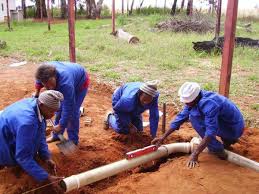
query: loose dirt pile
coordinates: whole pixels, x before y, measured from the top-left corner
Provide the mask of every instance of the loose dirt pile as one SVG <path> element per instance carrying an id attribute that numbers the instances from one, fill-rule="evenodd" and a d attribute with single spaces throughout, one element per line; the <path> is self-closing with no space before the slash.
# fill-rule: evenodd
<path id="1" fill-rule="evenodd" d="M 89 194 L 98 193 L 138 193 L 142 194 L 161 193 L 231 193 L 258 193 L 259 189 L 259 173 L 219 160 L 213 156 L 203 153 L 200 158 L 200 167 L 192 170 L 187 169 L 185 165 L 188 158 L 186 155 L 173 155 L 167 160 L 161 160 L 155 163 L 151 163 L 87 186 L 71 193 Z M 129 151 L 149 145 L 151 140 L 149 133 L 149 129 L 145 129 L 143 136 L 138 138 L 131 145 L 129 137 L 122 135 L 118 135 L 111 130 L 105 131 L 102 128 L 103 124 L 102 119 L 106 111 L 111 108 L 111 95 L 113 90 L 108 86 L 101 83 L 97 83 L 93 77 L 89 93 L 86 98 L 84 105 L 87 115 L 81 118 L 80 139 L 79 152 L 76 156 L 66 158 L 59 153 L 55 143 L 49 145 L 53 158 L 58 165 L 58 176 L 68 176 L 92 169 L 124 158 L 124 154 Z M 20 67 L 9 67 L 8 64 L 12 63 L 10 59 L 6 59 L 0 58 L 0 79 L 1 87 L 0 110 L 12 103 L 25 97 L 30 97 L 34 89 L 33 75 L 37 65 L 30 63 Z M 16 194 L 26 192 L 39 186 L 32 179 L 19 169 L 15 168 L 6 168 L 0 171 L 0 192 L 5 194 L 9 193 Z M 234 151 L 259 162 L 259 129 L 246 129 L 243 137 L 239 143 L 235 145 Z M 165 143 L 189 141 L 195 134 L 194 130 L 187 124 L 179 131 L 172 135 Z M 175 114 L 173 107 L 168 107 L 168 121 L 167 126 Z M 89 116 L 92 120 L 92 126 L 84 126 L 84 120 Z M 38 191 L 34 193 L 47 193 L 43 191 Z M 161 133 L 161 127 L 159 127 L 159 136 Z"/>

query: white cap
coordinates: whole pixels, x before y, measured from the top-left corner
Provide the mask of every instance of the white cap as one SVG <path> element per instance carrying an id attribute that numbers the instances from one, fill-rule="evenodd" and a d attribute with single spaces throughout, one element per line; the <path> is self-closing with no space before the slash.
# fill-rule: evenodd
<path id="1" fill-rule="evenodd" d="M 178 94 L 180 97 L 180 101 L 184 103 L 189 103 L 195 100 L 195 99 L 199 94 L 201 90 L 201 88 L 199 84 L 195 82 L 185 82 L 180 88 L 178 92 Z"/>

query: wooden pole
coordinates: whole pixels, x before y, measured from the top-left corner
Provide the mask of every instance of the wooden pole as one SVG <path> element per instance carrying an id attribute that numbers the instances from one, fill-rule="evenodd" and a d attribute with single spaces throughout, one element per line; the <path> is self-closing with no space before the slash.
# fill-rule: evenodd
<path id="1" fill-rule="evenodd" d="M 69 50 L 70 62 L 76 62 L 75 44 L 75 18 L 74 5 L 75 1 L 73 0 L 68 0 L 68 22 L 69 38 Z"/>
<path id="2" fill-rule="evenodd" d="M 112 0 L 112 34 L 115 35 L 115 0 Z"/>
<path id="3" fill-rule="evenodd" d="M 162 133 L 164 134 L 165 133 L 166 123 L 166 103 L 163 103 L 163 111 L 162 124 Z"/>
<path id="4" fill-rule="evenodd" d="M 10 19 L 9 8 L 9 4 L 8 0 L 6 0 L 7 14 L 7 20 L 8 30 L 11 31 Z"/>
<path id="5" fill-rule="evenodd" d="M 220 32 L 221 17 L 222 0 L 218 0 L 217 11 L 217 18 L 215 32 L 215 36 L 217 42 L 218 40 L 218 39 Z"/>
<path id="6" fill-rule="evenodd" d="M 235 34 L 237 17 L 238 5 L 238 0 L 228 0 L 227 10 L 226 15 L 225 23 L 224 44 L 222 59 L 222 63 L 221 70 L 220 78 L 219 93 L 227 97 L 229 96 L 230 81 L 231 77 L 232 63 L 233 55 L 235 40 Z"/>
<path id="7" fill-rule="evenodd" d="M 51 0 L 47 0 L 47 4 L 48 14 L 47 12 L 48 16 L 48 30 L 50 31 L 51 30 L 50 21 L 50 16 L 51 18 L 50 13 L 50 8 L 49 1 Z"/>

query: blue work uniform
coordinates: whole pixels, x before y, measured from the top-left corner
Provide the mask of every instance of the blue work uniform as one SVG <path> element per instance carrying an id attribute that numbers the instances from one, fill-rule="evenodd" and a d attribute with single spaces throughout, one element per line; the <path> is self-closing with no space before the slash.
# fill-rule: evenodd
<path id="1" fill-rule="evenodd" d="M 28 174 L 38 181 L 45 181 L 48 177 L 48 173 L 35 161 L 35 157 L 38 153 L 41 159 L 46 160 L 50 158 L 50 154 L 46 143 L 46 139 L 45 135 L 46 131 L 46 123 L 45 119 L 41 115 L 38 106 L 37 99 L 27 98 L 29 99 L 24 99 L 13 104 L 4 109 L 4 110 L 0 115 L 0 166 L 13 166 L 18 165 L 22 167 Z"/>
<path id="2" fill-rule="evenodd" d="M 80 108 L 83 102 L 88 90 L 89 82 L 89 76 L 86 71 L 81 65 L 74 63 L 53 61 L 46 64 L 53 65 L 56 69 L 57 73 L 56 76 L 57 84 L 55 90 L 61 92 L 64 96 L 64 100 L 61 104 L 60 110 L 56 114 L 55 121 L 55 125 L 61 124 L 60 125 L 62 129 L 61 133 L 63 134 L 65 129 L 67 129 L 67 133 L 70 140 L 77 144 L 79 140 L 78 133 L 79 135 L 80 115 Z M 43 87 L 42 83 L 36 80 L 36 88 L 40 88 Z M 58 139 L 57 134 L 53 133 L 54 138 Z"/>
<path id="3" fill-rule="evenodd" d="M 211 141 L 208 145 L 209 151 L 215 152 L 222 151 L 224 148 L 222 144 L 215 138 L 218 136 L 224 141 L 235 143 L 238 139 L 243 134 L 244 124 L 244 120 L 242 115 L 240 111 L 235 104 L 225 97 L 216 93 L 203 90 L 200 92 L 201 98 L 197 104 L 192 108 L 185 105 L 184 109 L 176 116 L 175 120 L 171 122 L 170 128 L 176 130 L 180 129 L 179 128 L 185 121 L 190 120 L 193 127 L 202 138 L 206 136 L 211 137 Z"/>
<path id="4" fill-rule="evenodd" d="M 132 123 L 138 130 L 143 131 L 142 113 L 146 110 L 149 110 L 150 114 L 149 118 L 150 124 L 150 133 L 154 138 L 156 135 L 159 121 L 159 117 L 158 100 L 159 95 L 158 91 L 156 95 L 153 99 L 152 102 L 146 105 L 142 106 L 139 100 L 139 94 L 140 88 L 143 83 L 139 82 L 130 82 L 132 83 L 127 83 L 122 86 L 115 91 L 112 98 L 112 103 L 114 114 L 109 116 L 109 124 L 117 133 L 124 134 L 129 134 L 129 124 Z"/>

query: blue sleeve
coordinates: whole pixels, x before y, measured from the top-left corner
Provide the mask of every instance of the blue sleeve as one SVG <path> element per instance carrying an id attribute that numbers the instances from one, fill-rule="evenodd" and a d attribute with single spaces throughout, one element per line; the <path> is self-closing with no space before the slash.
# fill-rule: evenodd
<path id="1" fill-rule="evenodd" d="M 27 173 L 38 181 L 43 181 L 47 179 L 48 177 L 48 173 L 41 167 L 39 165 L 34 159 L 34 154 L 32 148 L 34 147 L 35 133 L 38 129 L 36 124 L 31 124 L 33 125 L 23 125 L 19 126 L 19 128 L 17 132 L 16 141 L 16 151 L 15 158 L 17 162 Z"/>
<path id="2" fill-rule="evenodd" d="M 61 86 L 62 90 L 61 92 L 64 96 L 64 101 L 62 103 L 62 107 L 61 118 L 59 122 L 62 128 L 66 128 L 70 119 L 72 118 L 72 115 L 73 109 L 75 105 L 75 96 L 74 87 L 70 85 L 63 85 Z"/>
<path id="3" fill-rule="evenodd" d="M 218 119 L 219 107 L 217 103 L 211 100 L 207 100 L 206 102 L 201 105 L 201 109 L 204 114 L 205 118 L 205 125 L 206 127 L 205 136 L 216 136 L 219 127 L 218 126 Z"/>
<path id="4" fill-rule="evenodd" d="M 158 101 L 158 97 L 157 97 L 154 102 L 153 106 L 149 109 L 150 113 L 149 122 L 150 120 L 150 133 L 153 138 L 156 137 L 157 130 L 159 121 L 159 116 Z"/>
<path id="5" fill-rule="evenodd" d="M 46 160 L 50 158 L 50 154 L 47 143 L 46 144 L 46 139 L 45 130 L 42 130 L 40 141 L 40 146 L 38 152 L 40 156 L 43 160 Z"/>
<path id="6" fill-rule="evenodd" d="M 119 112 L 130 112 L 132 111 L 133 103 L 131 98 L 129 98 L 122 96 L 116 103 L 113 107 L 114 111 Z"/>
<path id="7" fill-rule="evenodd" d="M 181 112 L 177 114 L 176 118 L 172 121 L 170 125 L 170 129 L 178 130 L 183 123 L 189 119 L 189 113 L 188 106 L 185 106 L 183 110 Z"/>

